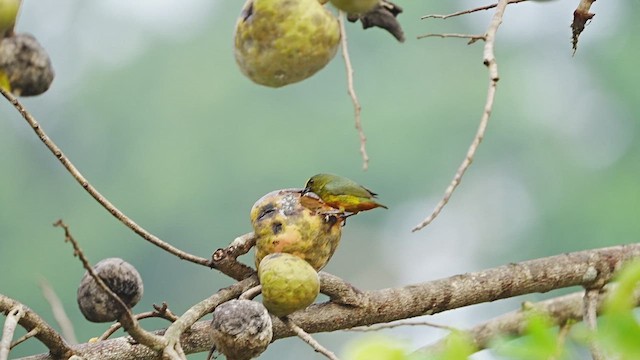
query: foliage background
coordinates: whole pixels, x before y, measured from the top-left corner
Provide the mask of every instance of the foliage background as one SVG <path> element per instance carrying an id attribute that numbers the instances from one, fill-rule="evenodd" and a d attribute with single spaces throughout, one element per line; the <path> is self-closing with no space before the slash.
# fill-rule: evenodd
<path id="1" fill-rule="evenodd" d="M 414 39 L 426 32 L 484 32 L 492 11 L 448 20 L 418 20 L 421 15 L 456 11 L 479 5 L 471 1 L 399 2 L 406 12 L 400 16 L 408 41 L 401 45 L 380 29 L 362 31 L 359 24 L 347 26 L 371 163 L 370 170 L 362 173 L 352 110 L 340 55 L 318 75 L 300 84 L 274 90 L 252 84 L 238 72 L 233 57 L 233 29 L 241 2 L 194 0 L 99 1 L 66 0 L 43 2 L 25 0 L 17 30 L 33 33 L 49 51 L 58 75 L 48 93 L 24 102 L 48 132 L 93 185 L 142 226 L 181 249 L 204 256 L 251 229 L 247 215 L 255 199 L 274 189 L 301 185 L 316 172 L 334 172 L 353 178 L 375 190 L 390 210 L 375 210 L 349 220 L 340 248 L 326 269 L 364 289 L 398 286 L 546 255 L 636 241 L 640 228 L 640 126 L 640 74 L 637 70 L 640 25 L 632 16 L 640 11 L 638 2 L 594 3 L 595 18 L 582 36 L 577 54 L 571 57 L 569 24 L 577 0 L 509 5 L 498 38 L 496 52 L 501 78 L 488 134 L 467 176 L 443 214 L 429 228 L 414 234 L 408 231 L 434 207 L 466 152 L 479 120 L 489 80 L 481 59 L 481 44 L 466 46 L 464 40 Z M 55 324 L 37 281 L 45 277 L 59 294 L 82 342 L 100 334 L 107 326 L 85 322 L 75 304 L 75 291 L 83 270 L 53 222 L 63 217 L 93 262 L 118 255 L 136 266 L 145 280 L 145 296 L 136 309 L 142 312 L 165 300 L 177 314 L 231 281 L 216 272 L 179 260 L 146 243 L 111 217 L 71 179 L 8 103 L 0 107 L 0 292 L 24 302 Z M 462 328 L 516 307 L 521 298 L 437 315 L 428 320 Z M 321 358 L 299 340 L 276 341 L 262 359 Z M 442 335 L 438 329 L 406 328 L 387 331 L 419 347 Z M 319 341 L 340 353 L 360 333 L 318 334 Z M 34 341 L 15 350 L 14 357 L 45 350 Z M 149 329 L 165 326 L 160 320 L 144 322 Z M 547 296 L 526 296 L 531 301 Z"/>

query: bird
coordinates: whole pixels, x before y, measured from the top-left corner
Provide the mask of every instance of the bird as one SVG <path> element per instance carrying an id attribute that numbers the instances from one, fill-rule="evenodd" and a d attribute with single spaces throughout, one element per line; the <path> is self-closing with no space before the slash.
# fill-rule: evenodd
<path id="1" fill-rule="evenodd" d="M 325 173 L 321 173 L 313 176 L 308 180 L 302 193 L 304 195 L 310 192 L 315 194 L 326 204 L 335 209 L 340 213 L 350 213 L 348 216 L 354 215 L 360 212 L 380 207 L 387 209 L 387 206 L 380 203 L 375 200 L 377 194 L 352 180 L 338 175 Z"/>

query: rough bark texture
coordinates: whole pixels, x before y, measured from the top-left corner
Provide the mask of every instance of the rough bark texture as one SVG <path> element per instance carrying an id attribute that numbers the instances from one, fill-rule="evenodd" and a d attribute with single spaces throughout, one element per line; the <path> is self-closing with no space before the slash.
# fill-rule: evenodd
<path id="1" fill-rule="evenodd" d="M 506 265 L 495 268 L 402 287 L 363 292 L 358 297 L 359 306 L 330 303 L 317 304 L 290 316 L 293 321 L 309 333 L 326 332 L 360 326 L 382 323 L 445 311 L 470 305 L 531 293 L 544 292 L 571 286 L 594 287 L 609 281 L 614 271 L 626 260 L 640 256 L 640 243 L 571 253 Z M 76 353 L 89 359 L 153 359 L 158 355 L 141 345 L 131 345 L 125 337 L 101 342 L 73 346 Z M 208 351 L 212 344 L 207 331 L 209 320 L 194 323 L 190 331 L 181 336 L 182 349 L 187 353 Z M 273 318 L 274 340 L 295 335 L 280 320 Z M 226 289 L 225 298 L 240 295 L 245 287 L 253 285 L 247 281 L 245 286 L 233 286 Z M 40 354 L 25 359 L 54 359 L 48 354 Z M 182 327 L 190 322 L 183 322 Z"/>

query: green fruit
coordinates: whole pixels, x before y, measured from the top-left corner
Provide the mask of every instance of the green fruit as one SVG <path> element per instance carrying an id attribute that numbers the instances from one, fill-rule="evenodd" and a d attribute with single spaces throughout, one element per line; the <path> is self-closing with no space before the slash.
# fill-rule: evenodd
<path id="1" fill-rule="evenodd" d="M 271 87 L 279 87 L 304 80 L 323 68 L 336 54 L 340 38 L 339 24 L 335 16 L 321 5 L 317 0 L 248 0 L 244 7 L 236 25 L 235 42 L 235 58 L 242 72 L 253 81 L 259 84 Z"/>
<path id="2" fill-rule="evenodd" d="M 366 13 L 374 9 L 379 2 L 379 0 L 330 0 L 333 5 L 337 8 L 350 14 L 361 14 Z"/>
<path id="3" fill-rule="evenodd" d="M 294 312 L 305 308 L 314 302 L 319 292 L 320 286 L 318 274 L 307 262 L 295 256 L 284 253 L 277 253 L 266 256 L 260 263 L 258 269 L 258 274 L 262 288 L 263 304 L 271 313 L 279 317 L 285 316 Z"/>
<path id="4" fill-rule="evenodd" d="M 6 36 L 8 32 L 13 30 L 16 20 L 20 6 L 20 0 L 0 0 L 0 37 Z"/>
<path id="5" fill-rule="evenodd" d="M 301 189 L 286 189 L 274 191 L 265 195 L 253 205 L 250 216 L 256 238 L 255 263 L 257 267 L 265 256 L 272 253 L 288 253 L 300 257 L 309 263 L 314 269 L 319 270 L 325 266 L 338 246 L 344 221 L 337 216 L 325 215 L 327 213 L 335 213 L 335 209 L 308 195 L 302 196 Z"/>

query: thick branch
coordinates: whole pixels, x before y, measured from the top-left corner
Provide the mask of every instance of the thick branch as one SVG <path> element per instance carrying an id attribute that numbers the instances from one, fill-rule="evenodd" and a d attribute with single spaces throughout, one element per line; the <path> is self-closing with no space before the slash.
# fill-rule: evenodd
<path id="1" fill-rule="evenodd" d="M 548 315 L 554 325 L 561 326 L 571 321 L 581 321 L 584 315 L 583 300 L 585 293 L 581 291 L 571 294 L 528 305 L 523 309 L 507 313 L 489 320 L 466 331 L 473 341 L 478 351 L 488 348 L 491 344 L 491 341 L 498 336 L 519 336 L 523 335 L 526 329 L 526 325 L 527 315 L 531 309 Z M 446 338 L 418 350 L 418 352 L 431 352 L 436 351 L 446 345 Z M 607 291 L 599 294 L 596 301 L 597 308 L 597 312 L 600 313 Z M 640 306 L 640 291 L 636 291 L 634 294 L 636 306 Z"/>
<path id="2" fill-rule="evenodd" d="M 75 353 L 65 341 L 55 330 L 38 315 L 26 306 L 24 306 L 25 314 L 20 319 L 18 323 L 29 332 L 34 329 L 38 329 L 38 333 L 34 336 L 38 339 L 50 350 L 50 354 L 46 355 L 56 359 L 67 359 Z M 23 304 L 15 300 L 0 294 L 0 312 L 6 314 L 12 309 Z"/>
<path id="3" fill-rule="evenodd" d="M 327 332 L 392 321 L 441 312 L 462 307 L 531 293 L 542 292 L 573 286 L 596 287 L 610 280 L 614 271 L 625 261 L 640 256 L 640 243 L 571 253 L 506 265 L 482 271 L 457 275 L 447 278 L 402 287 L 362 292 L 360 306 L 347 306 L 329 302 L 313 305 L 304 310 L 290 315 L 291 320 L 309 333 Z M 181 324 L 173 328 L 171 337 L 182 334 L 180 342 L 185 352 L 190 353 L 208 351 L 212 345 L 208 337 L 208 321 L 201 321 L 192 325 L 190 333 L 184 333 L 194 320 L 213 310 L 219 303 L 238 296 L 256 283 L 248 279 L 221 291 L 207 300 L 209 304 L 202 304 L 189 315 L 185 314 Z M 73 347 L 81 354 L 90 354 L 98 350 L 102 359 L 131 359 L 129 351 L 133 351 L 133 347 L 122 345 L 121 338 L 94 344 L 84 344 Z M 274 340 L 296 335 L 279 321 L 274 321 Z M 155 354 L 135 348 L 135 359 L 152 359 Z M 123 346 L 109 345 L 110 352 L 109 356 L 102 351 L 107 342 Z M 28 359 L 52 359 L 46 355 L 39 355 Z"/>

